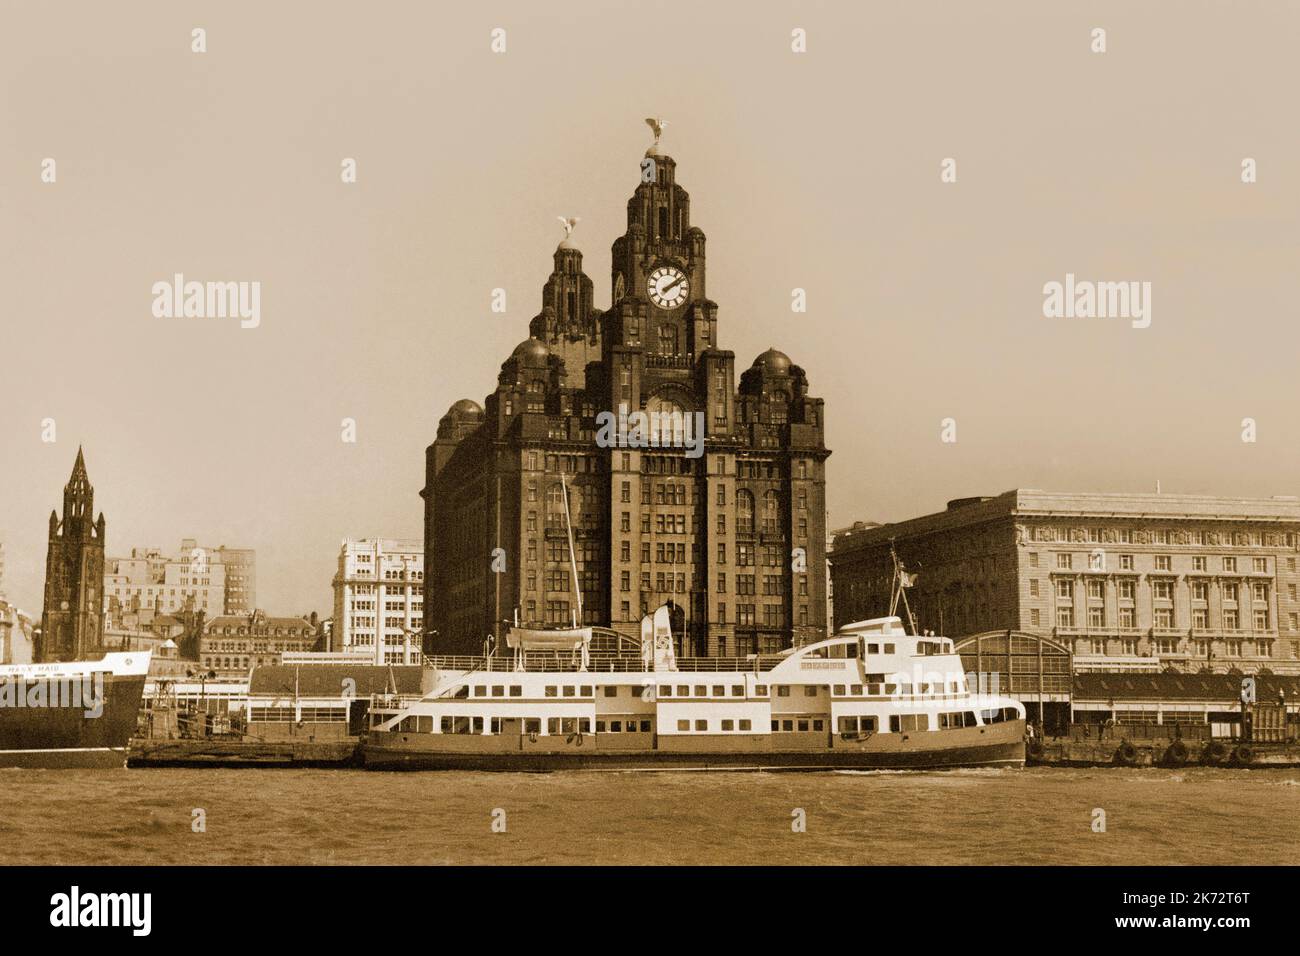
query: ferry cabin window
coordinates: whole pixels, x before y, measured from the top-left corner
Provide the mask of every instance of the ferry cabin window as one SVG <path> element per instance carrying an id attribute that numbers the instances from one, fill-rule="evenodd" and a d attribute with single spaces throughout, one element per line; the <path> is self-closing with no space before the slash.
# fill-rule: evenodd
<path id="1" fill-rule="evenodd" d="M 752 723 L 750 719 L 741 719 L 739 722 L 739 729 L 743 732 L 751 731 L 752 727 Z"/>
<path id="2" fill-rule="evenodd" d="M 690 728 L 690 721 L 685 719 L 679 719 L 677 723 L 677 730 L 680 732 L 687 732 Z"/>
<path id="3" fill-rule="evenodd" d="M 744 697 L 744 689 L 742 685 L 731 685 L 731 696 L 736 697 Z"/>
<path id="4" fill-rule="evenodd" d="M 524 718 L 524 732 L 531 734 L 540 733 L 541 729 L 541 722 L 540 718 Z"/>
<path id="5" fill-rule="evenodd" d="M 885 643 L 883 646 L 885 654 L 891 654 L 895 653 L 895 643 Z"/>
<path id="6" fill-rule="evenodd" d="M 502 718 L 498 717 L 492 717 L 490 728 L 492 734 L 500 734 L 502 731 Z"/>
<path id="7" fill-rule="evenodd" d="M 708 721 L 705 719 L 697 719 L 695 722 L 695 727 L 696 731 L 707 731 L 708 727 Z"/>
<path id="8" fill-rule="evenodd" d="M 714 685 L 712 689 L 713 696 L 721 697 L 726 695 L 726 687 L 723 685 Z"/>
<path id="9" fill-rule="evenodd" d="M 867 653 L 872 654 L 878 654 L 880 651 L 880 645 L 877 643 L 869 643 L 867 646 Z"/>
<path id="10" fill-rule="evenodd" d="M 596 733 L 604 733 L 606 730 L 606 722 L 601 720 L 596 720 L 595 727 Z"/>
<path id="11" fill-rule="evenodd" d="M 622 732 L 622 721 L 618 720 L 610 721 L 610 732 Z"/>
<path id="12" fill-rule="evenodd" d="M 764 697 L 768 695 L 768 685 L 756 684 L 754 692 L 756 697 Z"/>
<path id="13" fill-rule="evenodd" d="M 608 685 L 604 687 L 604 696 L 609 697 L 613 697 L 617 696 L 618 689 L 616 685 Z"/>
<path id="14" fill-rule="evenodd" d="M 640 721 L 640 726 L 639 728 L 641 732 L 646 733 L 651 732 L 651 722 L 648 718 Z"/>
<path id="15" fill-rule="evenodd" d="M 810 685 L 805 687 L 805 696 L 814 697 L 818 695 L 819 687 Z"/>
<path id="16" fill-rule="evenodd" d="M 848 716 L 839 718 L 839 732 L 844 733 L 869 733 L 876 731 L 876 716 Z"/>
<path id="17" fill-rule="evenodd" d="M 929 731 L 929 714 L 909 714 L 897 715 L 890 715 L 890 728 L 892 732 Z"/>
<path id="18" fill-rule="evenodd" d="M 511 685 L 509 689 L 509 697 L 522 697 L 522 689 L 521 685 Z"/>
<path id="19" fill-rule="evenodd" d="M 492 696 L 497 697 L 501 697 L 505 696 L 505 689 L 504 685 L 492 685 Z"/>
<path id="20" fill-rule="evenodd" d="M 850 694 L 853 696 L 861 696 L 863 693 L 863 685 L 855 684 L 850 685 Z"/>
<path id="21" fill-rule="evenodd" d="M 594 696 L 592 686 L 584 685 L 580 687 L 579 696 L 584 697 L 590 697 Z"/>
<path id="22" fill-rule="evenodd" d="M 694 696 L 699 697 L 704 697 L 708 695 L 708 687 L 704 685 L 696 685 L 694 688 Z"/>
<path id="23" fill-rule="evenodd" d="M 832 692 L 833 696 L 845 696 L 846 690 L 846 685 L 833 685 Z"/>
<path id="24" fill-rule="evenodd" d="M 473 692 L 475 697 L 483 697 L 487 696 L 488 687 L 484 685 L 476 685 Z"/>
<path id="25" fill-rule="evenodd" d="M 576 693 L 576 688 L 571 685 L 567 685 L 563 687 L 563 697 L 574 697 Z"/>
<path id="26" fill-rule="evenodd" d="M 558 696 L 558 687 L 555 685 L 549 685 L 545 687 L 545 697 L 553 698 Z"/>
<path id="27" fill-rule="evenodd" d="M 676 690 L 679 697 L 689 697 L 691 692 L 689 686 L 683 685 L 678 685 Z"/>
<path id="28" fill-rule="evenodd" d="M 663 687 L 657 688 L 661 697 L 673 697 L 673 687 L 670 685 L 665 685 Z"/>
<path id="29" fill-rule="evenodd" d="M 734 721 L 730 719 L 723 719 L 721 722 L 721 730 L 725 732 L 734 730 Z"/>
<path id="30" fill-rule="evenodd" d="M 778 697 L 786 697 L 790 696 L 790 687 L 787 685 L 777 685 L 777 691 Z"/>

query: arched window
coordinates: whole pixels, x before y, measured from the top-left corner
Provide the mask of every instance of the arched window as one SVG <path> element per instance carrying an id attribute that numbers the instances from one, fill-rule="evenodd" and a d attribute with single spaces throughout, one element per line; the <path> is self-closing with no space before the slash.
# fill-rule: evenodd
<path id="1" fill-rule="evenodd" d="M 768 490 L 764 496 L 764 506 L 762 520 L 762 529 L 764 533 L 774 533 L 778 531 L 779 523 L 779 496 L 775 490 Z"/>
<path id="2" fill-rule="evenodd" d="M 751 492 L 742 489 L 737 492 L 736 497 L 737 519 L 737 533 L 753 533 L 755 516 L 755 501 Z"/>
<path id="3" fill-rule="evenodd" d="M 649 416 L 649 430 L 651 443 L 660 447 L 676 447 L 684 444 L 687 412 L 682 405 L 670 399 L 656 398 L 647 402 L 646 410 Z"/>

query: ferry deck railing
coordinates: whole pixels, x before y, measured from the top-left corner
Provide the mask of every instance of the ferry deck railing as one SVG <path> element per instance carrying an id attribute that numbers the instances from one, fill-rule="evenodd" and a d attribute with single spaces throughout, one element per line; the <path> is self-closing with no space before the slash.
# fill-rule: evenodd
<path id="1" fill-rule="evenodd" d="M 759 655 L 745 658 L 723 657 L 680 657 L 676 659 L 676 669 L 680 672 L 752 672 L 759 673 L 769 671 L 785 658 L 780 655 Z M 426 655 L 423 659 L 425 666 L 448 670 L 515 673 L 518 669 L 513 656 L 489 657 L 466 655 Z M 523 671 L 542 671 L 577 672 L 582 669 L 577 655 L 567 653 L 534 652 L 525 654 Z M 586 672 L 619 672 L 637 673 L 653 671 L 639 656 L 590 654 Z"/>

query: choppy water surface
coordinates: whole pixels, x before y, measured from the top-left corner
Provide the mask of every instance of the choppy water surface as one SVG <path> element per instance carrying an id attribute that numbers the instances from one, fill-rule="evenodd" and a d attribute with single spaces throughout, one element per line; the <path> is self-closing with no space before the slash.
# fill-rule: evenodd
<path id="1" fill-rule="evenodd" d="M 864 864 L 1300 864 L 1300 770 L 1033 769 L 1017 771 L 778 773 L 709 772 L 553 774 L 421 773 L 395 774 L 345 770 L 274 770 L 152 769 L 109 771 L 0 771 L 0 863 L 111 864 Z M 205 810 L 206 833 L 192 832 L 193 809 Z M 1106 811 L 1106 833 L 1092 832 L 1095 807 Z M 493 813 L 504 810 L 506 833 L 492 833 Z M 806 814 L 806 832 L 792 832 L 796 808 Z"/>

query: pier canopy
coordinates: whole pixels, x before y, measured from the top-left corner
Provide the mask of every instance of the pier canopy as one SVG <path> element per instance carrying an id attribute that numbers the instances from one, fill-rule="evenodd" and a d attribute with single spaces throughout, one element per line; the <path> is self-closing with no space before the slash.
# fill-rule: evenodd
<path id="1" fill-rule="evenodd" d="M 982 632 L 955 640 L 955 651 L 961 656 L 964 670 L 978 676 L 967 680 L 972 691 L 1007 695 L 1025 704 L 1031 720 L 1045 727 L 1069 724 L 1072 687 L 1071 653 L 1068 647 L 1050 638 L 1031 633 L 1007 629 Z"/>

